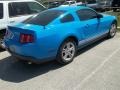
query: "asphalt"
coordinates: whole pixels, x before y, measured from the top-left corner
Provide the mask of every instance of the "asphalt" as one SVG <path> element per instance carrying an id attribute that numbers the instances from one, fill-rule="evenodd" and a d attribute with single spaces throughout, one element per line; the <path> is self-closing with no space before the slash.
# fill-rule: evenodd
<path id="1" fill-rule="evenodd" d="M 97 42 L 79 51 L 76 57 L 73 62 L 67 65 L 63 66 L 60 65 L 56 62 L 55 61 L 37 65 L 35 64 L 30 65 L 23 63 L 20 61 L 18 61 L 12 57 L 10 55 L 7 51 L 1 50 L 0 53 L 0 90 L 120 90 L 120 33 L 117 33 L 117 34 L 114 38 L 110 39 L 104 39 Z"/>

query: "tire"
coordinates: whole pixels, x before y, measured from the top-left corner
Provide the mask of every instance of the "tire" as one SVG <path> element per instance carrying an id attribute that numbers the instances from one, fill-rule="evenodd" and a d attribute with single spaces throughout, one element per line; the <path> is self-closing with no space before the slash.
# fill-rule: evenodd
<path id="1" fill-rule="evenodd" d="M 114 7 L 113 12 L 116 12 L 118 10 L 115 8 Z"/>
<path id="2" fill-rule="evenodd" d="M 0 32 L 0 47 L 1 49 L 5 49 L 5 45 L 3 41 L 3 39 L 5 35 L 6 29 L 2 30 Z"/>
<path id="3" fill-rule="evenodd" d="M 5 49 L 5 45 L 2 38 L 1 40 L 0 38 L 0 47 L 1 49 Z"/>
<path id="4" fill-rule="evenodd" d="M 116 35 L 117 25 L 115 22 L 113 23 L 112 23 L 108 34 L 108 38 L 112 38 Z"/>
<path id="5" fill-rule="evenodd" d="M 78 50 L 76 48 L 77 46 L 75 41 L 71 39 L 69 39 L 64 42 L 63 43 L 60 47 L 58 51 L 58 53 L 56 59 L 60 64 L 64 65 L 68 64 L 72 62 L 76 54 L 76 50 Z"/>

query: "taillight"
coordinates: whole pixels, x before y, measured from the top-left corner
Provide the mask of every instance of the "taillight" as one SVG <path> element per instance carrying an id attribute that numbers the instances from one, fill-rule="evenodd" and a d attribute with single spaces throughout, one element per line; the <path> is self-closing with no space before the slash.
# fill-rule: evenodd
<path id="1" fill-rule="evenodd" d="M 30 43 L 34 42 L 34 38 L 33 35 L 29 34 L 21 34 L 20 37 L 20 42 L 23 43 Z"/>

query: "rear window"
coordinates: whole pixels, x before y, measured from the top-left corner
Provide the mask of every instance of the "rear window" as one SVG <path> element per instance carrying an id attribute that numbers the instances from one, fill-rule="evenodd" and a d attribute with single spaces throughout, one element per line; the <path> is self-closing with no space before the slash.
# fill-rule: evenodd
<path id="1" fill-rule="evenodd" d="M 34 16 L 24 21 L 23 23 L 30 24 L 40 25 L 44 26 L 47 25 L 55 19 L 64 13 L 66 12 L 62 10 L 48 10 L 50 11 L 45 11 L 40 13 L 36 16 L 34 18 Z"/>
<path id="2" fill-rule="evenodd" d="M 0 3 L 0 19 L 4 18 L 3 17 L 3 5 L 4 4 Z"/>

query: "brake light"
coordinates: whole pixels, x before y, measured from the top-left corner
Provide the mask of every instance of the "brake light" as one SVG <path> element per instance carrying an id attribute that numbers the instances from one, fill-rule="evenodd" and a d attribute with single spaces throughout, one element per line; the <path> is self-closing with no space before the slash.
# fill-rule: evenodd
<path id="1" fill-rule="evenodd" d="M 34 42 L 34 38 L 33 35 L 29 34 L 21 34 L 20 37 L 20 42 L 23 43 L 30 43 Z"/>

